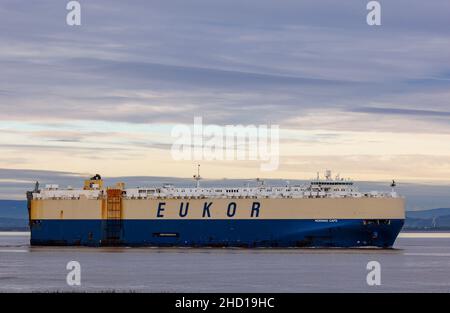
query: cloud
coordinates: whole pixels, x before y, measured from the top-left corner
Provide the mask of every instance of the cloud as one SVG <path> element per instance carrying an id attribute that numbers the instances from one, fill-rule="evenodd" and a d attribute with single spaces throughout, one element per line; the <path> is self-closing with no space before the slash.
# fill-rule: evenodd
<path id="1" fill-rule="evenodd" d="M 147 162 L 165 159 L 162 154 L 158 160 L 154 155 L 170 147 L 170 127 L 177 123 L 192 123 L 194 116 L 202 116 L 206 124 L 279 124 L 282 129 L 320 132 L 326 135 L 297 138 L 282 138 L 283 145 L 293 141 L 313 148 L 319 145 L 342 145 L 344 150 L 358 149 L 364 144 L 346 140 L 341 132 L 357 132 L 368 141 L 383 141 L 382 137 L 372 138 L 374 132 L 401 139 L 402 134 L 449 134 L 448 107 L 450 84 L 450 36 L 449 1 L 443 0 L 430 2 L 401 0 L 382 2 L 382 26 L 374 28 L 366 24 L 366 3 L 360 0 L 340 1 L 285 1 L 281 4 L 275 0 L 223 1 L 195 0 L 151 1 L 137 0 L 131 5 L 122 1 L 82 1 L 82 26 L 77 28 L 65 25 L 66 3 L 54 0 L 31 2 L 5 0 L 0 3 L 0 44 L 0 122 L 2 155 L 0 161 L 9 166 L 46 168 L 65 165 L 72 171 L 91 166 L 91 160 L 100 160 L 111 168 L 126 167 L 126 158 L 135 161 L 140 154 L 151 159 Z M 422 163 L 418 158 L 405 159 L 412 168 Z M 435 147 L 428 154 L 442 155 L 447 149 Z M 428 146 L 418 135 L 413 147 Z M 428 178 L 436 172 L 435 168 L 423 177 Z M 377 150 L 368 150 L 366 154 L 378 154 Z"/>
<path id="2" fill-rule="evenodd" d="M 439 78 L 450 72 L 446 61 L 450 52 L 448 19 L 444 13 L 449 4 L 438 0 L 424 9 L 416 2 L 408 2 L 408 18 L 404 13 L 404 1 L 383 4 L 383 26 L 376 31 L 365 24 L 366 7 L 359 1 L 348 1 L 344 4 L 331 1 L 285 1 L 282 6 L 273 1 L 220 1 L 213 4 L 206 1 L 179 2 L 137 1 L 132 7 L 116 0 L 112 3 L 101 1 L 83 3 L 83 25 L 76 30 L 64 24 L 65 7 L 56 1 L 47 0 L 36 4 L 5 1 L 0 7 L 5 14 L 0 24 L 5 31 L 0 37 L 3 49 L 0 53 L 2 69 L 0 104 L 1 119 L 98 120 L 144 123 L 185 121 L 200 112 L 207 114 L 218 124 L 233 121 L 249 123 L 274 120 L 280 123 L 315 109 L 335 111 L 375 102 L 403 109 L 402 99 L 412 93 L 448 90 L 450 82 Z M 144 92 L 157 94 L 158 98 L 138 96 Z M 398 98 L 395 104 L 387 102 L 394 96 Z M 406 18 L 415 21 L 406 27 Z M 427 103 L 432 107 L 439 104 Z"/>
<path id="3" fill-rule="evenodd" d="M 386 115 L 392 115 L 421 116 L 428 117 L 426 116 L 435 117 L 446 117 L 450 116 L 450 112 L 446 111 L 421 110 L 411 109 L 391 108 L 369 107 L 360 107 L 349 110 L 353 112 L 370 113 Z"/>

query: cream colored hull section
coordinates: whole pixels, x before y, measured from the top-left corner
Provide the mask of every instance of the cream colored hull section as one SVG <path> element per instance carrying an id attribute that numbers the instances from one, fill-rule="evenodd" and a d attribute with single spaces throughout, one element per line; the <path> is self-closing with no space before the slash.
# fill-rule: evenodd
<path id="1" fill-rule="evenodd" d="M 137 219 L 145 220 L 168 219 L 405 219 L 405 204 L 403 198 L 364 198 L 309 198 L 295 199 L 291 198 L 273 199 L 146 199 L 123 199 L 122 208 L 122 219 L 126 220 Z M 78 219 L 106 219 L 106 200 L 82 199 L 76 200 L 47 199 L 43 200 L 34 199 L 31 203 L 30 216 L 32 220 L 61 219 L 65 220 Z M 260 202 L 258 216 L 252 216 L 252 207 L 254 202 Z M 235 213 L 231 217 L 226 213 L 234 213 L 228 210 L 229 206 L 233 201 L 236 205 Z M 205 204 L 207 205 L 212 202 L 209 208 L 210 216 L 203 217 Z M 181 213 L 186 213 L 186 203 L 190 203 L 185 217 L 180 216 L 180 207 L 183 202 L 183 209 Z"/>

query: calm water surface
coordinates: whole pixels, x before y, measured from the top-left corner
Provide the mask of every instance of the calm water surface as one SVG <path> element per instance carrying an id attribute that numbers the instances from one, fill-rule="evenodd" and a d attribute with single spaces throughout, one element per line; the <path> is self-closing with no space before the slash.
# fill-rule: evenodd
<path id="1" fill-rule="evenodd" d="M 29 235 L 22 233 L 0 233 L 0 292 L 78 291 L 193 292 L 412 292 L 450 292 L 450 234 L 404 234 L 396 241 L 395 250 L 344 249 L 238 249 L 156 248 L 107 248 L 29 247 Z M 81 287 L 69 287 L 66 283 L 66 263 L 74 259 L 81 264 Z M 366 282 L 367 263 L 373 260 L 381 263 L 381 286 L 369 287 Z"/>

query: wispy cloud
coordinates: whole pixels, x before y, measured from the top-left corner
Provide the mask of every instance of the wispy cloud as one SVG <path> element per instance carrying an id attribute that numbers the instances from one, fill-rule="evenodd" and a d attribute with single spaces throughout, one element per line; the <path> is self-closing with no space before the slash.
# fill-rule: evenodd
<path id="1" fill-rule="evenodd" d="M 357 112 L 368 113 L 372 113 L 386 115 L 403 115 L 422 116 L 427 117 L 425 116 L 438 117 L 446 117 L 450 116 L 450 111 L 423 110 L 411 109 L 391 108 L 369 107 L 357 107 L 359 108 L 350 109 L 350 111 Z"/>
<path id="2" fill-rule="evenodd" d="M 174 172 L 180 169 L 169 162 L 170 128 L 174 123 L 192 123 L 194 116 L 205 116 L 205 123 L 224 124 L 280 124 L 285 130 L 282 140 L 283 150 L 302 158 L 306 149 L 311 156 L 318 145 L 333 146 L 330 157 L 342 155 L 344 151 L 360 151 L 366 137 L 368 145 L 364 155 L 379 155 L 375 142 L 399 142 L 404 134 L 428 134 L 434 138 L 412 135 L 416 149 L 407 153 L 419 157 L 402 160 L 412 167 L 420 166 L 420 146 L 428 147 L 442 134 L 450 133 L 449 113 L 450 67 L 448 60 L 450 53 L 450 2 L 443 0 L 430 2 L 401 0 L 382 3 L 382 27 L 367 27 L 365 1 L 284 1 L 264 0 L 236 1 L 181 0 L 161 1 L 82 1 L 82 26 L 76 29 L 65 24 L 66 4 L 55 0 L 29 1 L 3 0 L 0 5 L 0 69 L 1 162 L 10 167 L 45 168 L 66 166 L 72 172 L 90 166 L 113 171 L 129 168 L 149 170 L 144 164 L 162 162 L 160 167 Z M 432 165 L 432 154 L 442 156 L 448 151 L 435 145 L 423 153 Z M 432 179 L 440 170 L 437 166 L 422 174 L 424 179 Z M 368 168 L 376 166 L 377 159 L 366 159 Z M 311 136 L 300 136 L 299 131 L 315 131 Z M 241 166 L 238 173 L 255 174 Z M 345 131 L 359 133 L 357 141 Z M 394 149 L 383 153 L 400 154 Z M 222 174 L 221 164 L 216 171 Z"/>

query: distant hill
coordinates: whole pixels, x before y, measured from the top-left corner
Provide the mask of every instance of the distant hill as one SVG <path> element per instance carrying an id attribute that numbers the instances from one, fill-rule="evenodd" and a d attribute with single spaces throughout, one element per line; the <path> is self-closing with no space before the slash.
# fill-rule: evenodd
<path id="1" fill-rule="evenodd" d="M 28 217 L 27 204 L 26 200 L 0 200 L 0 231 L 19 230 L 28 230 Z"/>
<path id="2" fill-rule="evenodd" d="M 407 211 L 404 229 L 409 230 L 450 230 L 450 208 L 438 208 L 436 209 L 417 211 Z M 13 230 L 24 230 L 28 229 L 28 213 L 26 204 L 26 200 L 0 200 L 0 231 Z"/>
<path id="3" fill-rule="evenodd" d="M 421 211 L 407 211 L 406 216 L 405 229 L 418 230 L 450 230 L 450 208 L 438 208 L 436 209 L 427 210 Z"/>
<path id="4" fill-rule="evenodd" d="M 28 226 L 28 219 L 10 218 L 4 218 L 0 217 L 0 231 L 28 231 L 29 227 Z"/>
<path id="5" fill-rule="evenodd" d="M 407 211 L 407 217 L 412 218 L 426 219 L 431 218 L 442 216 L 450 215 L 450 208 L 438 208 L 436 209 L 425 210 L 417 211 Z"/>
<path id="6" fill-rule="evenodd" d="M 0 200 L 0 218 L 6 218 L 4 217 L 15 218 L 27 218 L 28 213 L 27 208 L 27 201 L 25 200 Z"/>

